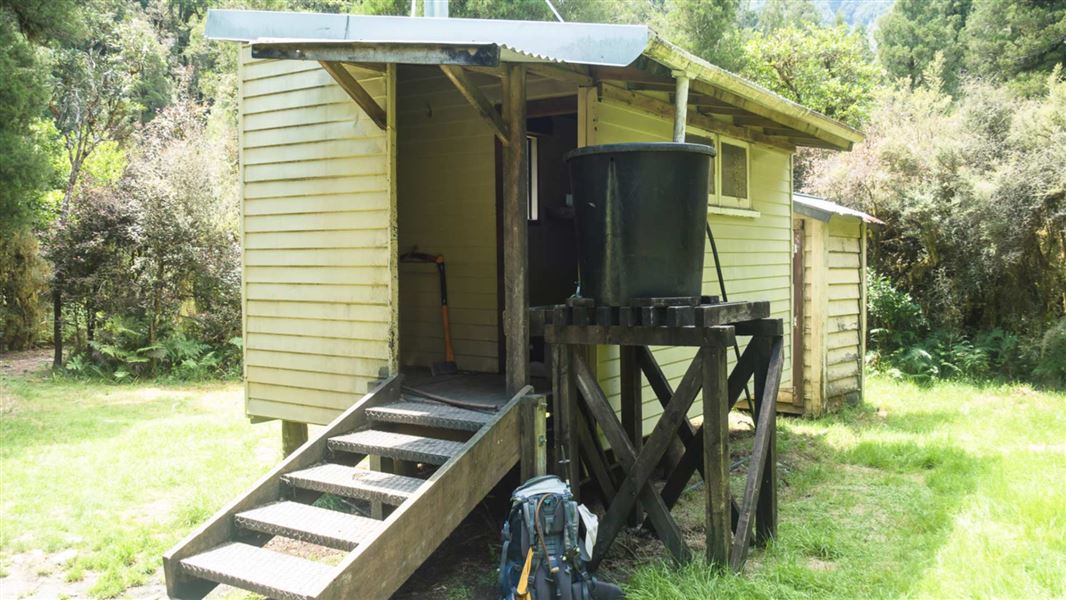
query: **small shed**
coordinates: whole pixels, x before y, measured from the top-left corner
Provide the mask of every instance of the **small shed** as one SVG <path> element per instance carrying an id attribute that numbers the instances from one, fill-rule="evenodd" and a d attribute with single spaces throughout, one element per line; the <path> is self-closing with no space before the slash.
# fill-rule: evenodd
<path id="1" fill-rule="evenodd" d="M 794 292 L 793 379 L 796 402 L 807 415 L 819 415 L 843 405 L 861 400 L 864 388 L 863 359 L 865 354 L 866 308 L 866 227 L 884 223 L 867 214 L 824 199 L 804 194 L 793 193 L 793 280 Z"/>

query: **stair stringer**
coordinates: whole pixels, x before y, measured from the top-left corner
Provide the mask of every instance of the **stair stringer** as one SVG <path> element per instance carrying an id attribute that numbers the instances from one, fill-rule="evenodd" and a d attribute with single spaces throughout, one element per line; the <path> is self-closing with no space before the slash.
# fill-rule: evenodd
<path id="1" fill-rule="evenodd" d="M 372 600 L 386 600 L 401 586 L 517 462 L 520 457 L 520 406 L 524 397 L 533 391 L 529 385 L 521 390 L 473 437 L 465 443 L 461 452 L 438 469 L 417 492 L 385 520 L 379 534 L 373 539 L 359 545 L 336 569 L 335 576 L 315 598 L 319 600 L 347 600 L 353 598 Z"/>
<path id="2" fill-rule="evenodd" d="M 327 450 L 328 439 L 354 430 L 367 424 L 366 409 L 400 400 L 403 376 L 399 374 L 387 379 L 370 392 L 357 401 L 316 436 L 309 440 L 258 481 L 246 492 L 221 509 L 206 522 L 165 553 L 163 559 L 167 592 L 170 598 L 191 599 L 203 599 L 218 583 L 189 576 L 181 567 L 181 560 L 201 553 L 234 539 L 236 533 L 233 515 L 280 499 L 285 486 L 280 478 L 287 473 L 307 468 L 323 460 Z"/>

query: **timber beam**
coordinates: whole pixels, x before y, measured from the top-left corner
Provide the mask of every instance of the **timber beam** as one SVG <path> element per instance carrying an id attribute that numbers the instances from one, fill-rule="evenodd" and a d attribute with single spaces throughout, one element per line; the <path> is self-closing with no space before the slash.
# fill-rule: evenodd
<path id="1" fill-rule="evenodd" d="M 460 93 L 493 129 L 496 136 L 502 144 L 507 144 L 509 139 L 509 128 L 494 106 L 470 79 L 461 67 L 454 65 L 439 65 L 442 71 Z"/>
<path id="2" fill-rule="evenodd" d="M 689 126 L 712 132 L 749 140 L 793 152 L 795 146 L 784 140 L 772 138 L 747 128 L 737 126 L 714 118 L 697 111 L 690 111 L 687 115 L 686 121 Z M 634 108 L 653 115 L 673 120 L 675 113 L 674 105 L 654 97 L 620 88 L 610 84 L 601 83 L 599 87 L 600 98 L 630 106 Z"/>
<path id="3" fill-rule="evenodd" d="M 437 65 L 445 64 L 494 67 L 500 64 L 500 47 L 495 44 L 438 44 L 434 45 L 397 43 L 319 42 L 264 42 L 252 44 L 252 58 L 291 60 L 310 60 L 330 62 L 369 63 L 383 63 Z"/>
<path id="4" fill-rule="evenodd" d="M 385 111 L 355 78 L 342 64 L 335 62 L 321 61 L 320 64 L 349 96 L 370 118 L 381 130 L 385 130 L 387 126 L 387 116 Z"/>

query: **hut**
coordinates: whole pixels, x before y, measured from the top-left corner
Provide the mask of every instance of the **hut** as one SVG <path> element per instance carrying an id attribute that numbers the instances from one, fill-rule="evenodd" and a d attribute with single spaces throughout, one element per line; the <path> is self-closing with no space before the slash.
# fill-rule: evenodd
<path id="1" fill-rule="evenodd" d="M 863 363 L 866 347 L 866 244 L 868 227 L 882 225 L 881 221 L 867 214 L 821 198 L 795 192 L 793 196 L 793 232 L 794 240 L 793 279 L 794 299 L 793 374 L 794 403 L 807 415 L 820 415 L 841 405 L 861 400 L 864 387 Z"/>
<path id="2" fill-rule="evenodd" d="M 861 133 L 695 57 L 642 26 L 211 10 L 205 27 L 208 38 L 240 43 L 239 122 L 246 412 L 254 420 L 281 419 L 289 458 L 164 555 L 168 594 L 200 598 L 219 582 L 235 585 L 275 598 L 388 598 L 516 462 L 525 474 L 545 471 L 544 397 L 547 354 L 531 337 L 531 306 L 561 303 L 574 292 L 577 272 L 573 218 L 563 154 L 578 147 L 627 142 L 696 141 L 716 148 L 707 202 L 708 222 L 716 237 L 718 265 L 708 249 L 703 293 L 758 304 L 758 316 L 745 305 L 745 331 L 725 323 L 692 345 L 714 340 L 714 351 L 654 346 L 639 356 L 657 367 L 654 386 L 620 376 L 635 371 L 614 346 L 595 346 L 575 363 L 602 419 L 614 417 L 624 393 L 631 400 L 625 437 L 610 438 L 615 455 L 645 466 L 668 460 L 716 479 L 708 488 L 708 554 L 719 563 L 742 564 L 748 541 L 770 537 L 776 526 L 773 408 L 802 413 L 793 395 L 790 338 L 792 318 L 792 155 L 798 146 L 849 150 Z M 751 377 L 761 404 L 759 453 L 739 507 L 737 550 L 731 555 L 727 409 Z M 660 535 L 671 534 L 678 557 L 686 555 L 685 543 L 643 466 L 623 484 L 642 502 Z M 348 551 L 339 565 L 329 565 L 258 547 L 275 534 Z M 702 359 L 704 406 L 714 406 L 713 427 L 696 429 L 673 402 L 684 395 L 691 406 L 697 387 L 672 392 Z M 308 501 L 324 492 L 368 502 L 371 519 L 312 506 Z M 668 400 L 672 409 L 664 433 L 678 437 L 640 447 L 642 437 L 652 432 Z M 736 363 L 726 386 L 726 351 L 736 335 L 746 353 Z M 608 478 L 615 476 L 570 454 L 567 467 L 582 480 L 582 466 Z M 456 363 L 458 375 L 433 376 L 437 362 Z M 306 424 L 329 424 L 308 441 Z M 448 400 L 445 405 L 409 401 L 411 397 Z"/>

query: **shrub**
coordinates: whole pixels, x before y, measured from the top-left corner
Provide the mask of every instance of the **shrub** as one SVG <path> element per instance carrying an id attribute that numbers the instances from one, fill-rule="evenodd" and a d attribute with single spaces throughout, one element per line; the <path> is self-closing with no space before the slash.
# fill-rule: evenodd
<path id="1" fill-rule="evenodd" d="M 921 308 L 908 293 L 900 290 L 892 284 L 889 278 L 869 269 L 867 276 L 868 317 L 871 341 L 882 351 L 892 351 L 916 343 L 927 330 L 927 324 Z"/>
<path id="2" fill-rule="evenodd" d="M 1033 373 L 1039 381 L 1046 384 L 1058 387 L 1066 387 L 1066 317 L 1047 330 L 1041 341 L 1039 360 Z"/>

